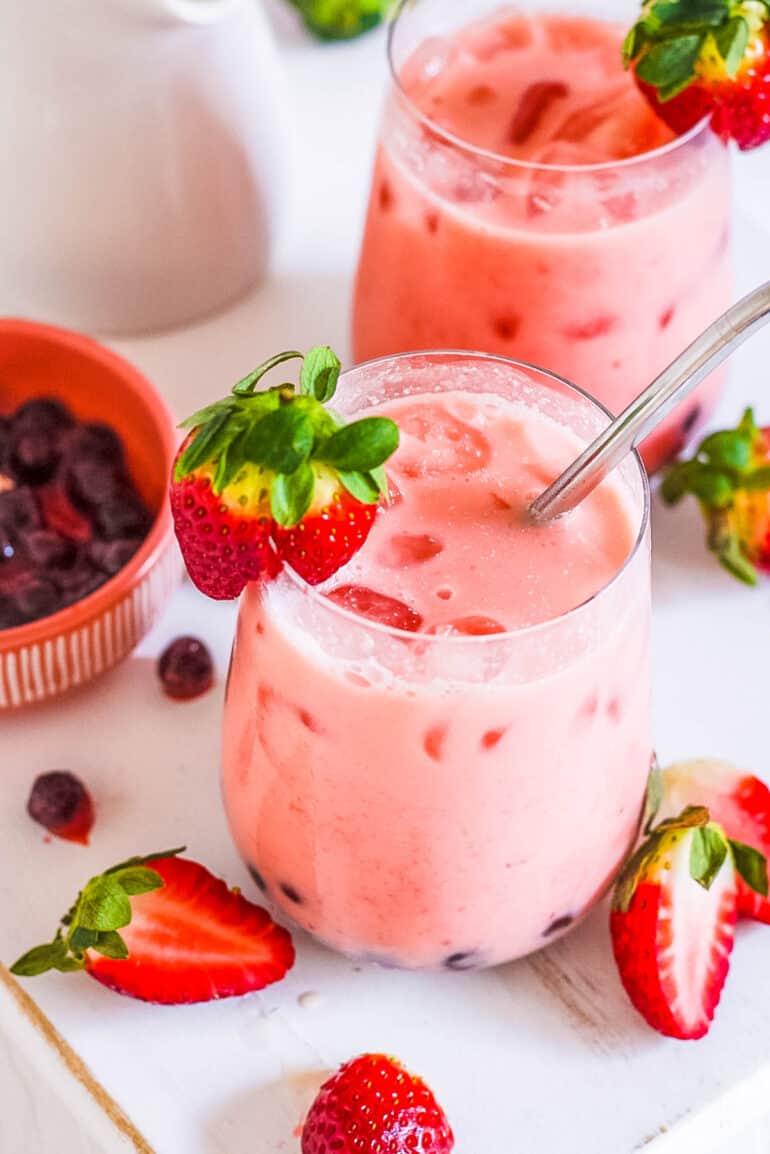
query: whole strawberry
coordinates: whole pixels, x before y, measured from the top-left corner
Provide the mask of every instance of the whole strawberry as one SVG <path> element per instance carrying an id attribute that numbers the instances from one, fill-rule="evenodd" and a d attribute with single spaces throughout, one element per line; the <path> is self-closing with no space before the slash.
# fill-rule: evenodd
<path id="1" fill-rule="evenodd" d="M 431 1091 L 421 1079 L 411 1074 L 394 1058 L 379 1054 L 364 1054 L 346 1063 L 321 1088 L 306 1118 L 302 1132 L 302 1154 L 383 1154 L 447 1154 L 454 1149 L 454 1136 L 444 1113 Z"/>
<path id="2" fill-rule="evenodd" d="M 661 497 L 668 505 L 676 505 L 688 493 L 698 498 L 707 526 L 707 544 L 725 569 L 746 584 L 755 585 L 758 580 L 758 569 L 770 570 L 770 429 L 758 427 L 750 408 L 745 413 L 738 428 L 710 434 L 699 445 L 692 459 L 676 462 L 668 472 L 661 487 Z"/>
<path id="3" fill-rule="evenodd" d="M 767 0 L 645 0 L 641 17 L 625 40 L 624 55 L 627 66 L 633 65 L 639 86 L 660 117 L 679 134 L 687 131 L 709 114 L 713 128 L 724 140 L 733 139 L 744 151 L 758 146 L 770 139 L 770 5 Z"/>
<path id="4" fill-rule="evenodd" d="M 380 497 L 388 491 L 384 463 L 398 446 L 398 429 L 390 419 L 370 416 L 348 424 L 324 406 L 335 393 L 341 362 L 328 347 L 316 347 L 305 357 L 296 352 L 282 353 L 265 362 L 234 386 L 230 396 L 197 412 L 181 426 L 191 430 L 177 456 L 169 492 L 177 537 L 191 579 L 204 594 L 219 600 L 236 598 L 248 582 L 274 576 L 284 561 L 312 585 L 325 580 L 350 560 L 368 537 Z M 270 370 L 289 359 L 303 360 L 298 391 L 290 382 L 257 393 L 256 386 Z"/>
<path id="5" fill-rule="evenodd" d="M 31 977 L 53 969 L 63 972 L 82 971 L 119 994 L 161 1004 L 188 1004 L 247 994 L 282 979 L 294 961 L 294 949 L 288 932 L 273 922 L 266 911 L 248 901 L 198 863 L 178 857 L 180 849 L 126 861 L 89 880 L 62 921 L 53 941 L 29 950 L 11 968 L 15 975 Z"/>
<path id="6" fill-rule="evenodd" d="M 768 891 L 766 859 L 752 847 L 728 839 L 721 827 L 710 821 L 709 810 L 691 805 L 678 816 L 657 825 L 623 870 L 614 893 L 610 923 L 613 948 L 623 986 L 636 1009 L 654 1029 L 665 1035 L 682 1040 L 698 1039 L 708 1032 L 727 977 L 738 909 L 737 879 L 765 897 Z"/>

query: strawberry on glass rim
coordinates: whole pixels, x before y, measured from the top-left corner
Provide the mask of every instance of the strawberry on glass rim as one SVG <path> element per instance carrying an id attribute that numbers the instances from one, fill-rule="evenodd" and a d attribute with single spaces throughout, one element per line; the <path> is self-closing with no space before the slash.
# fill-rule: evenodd
<path id="1" fill-rule="evenodd" d="M 304 356 L 296 351 L 283 352 L 264 362 L 234 386 L 229 396 L 193 414 L 181 426 L 190 430 L 175 460 L 169 495 L 177 537 L 191 579 L 203 594 L 220 601 L 237 597 L 248 582 L 272 577 L 285 562 L 311 585 L 325 581 L 350 560 L 367 539 L 380 500 L 388 491 L 384 464 L 399 445 L 396 423 L 385 417 L 365 417 L 348 424 L 325 404 L 334 396 L 341 366 L 332 349 L 320 345 Z M 302 360 L 299 387 L 286 382 L 263 391 L 255 391 L 262 378 L 279 364 L 296 359 Z"/>
<path id="2" fill-rule="evenodd" d="M 745 584 L 757 585 L 760 570 L 770 571 L 770 429 L 757 427 L 752 409 L 746 409 L 738 428 L 711 433 L 698 446 L 692 458 L 675 463 L 665 476 L 660 490 L 663 501 L 670 506 L 676 505 L 688 494 L 698 498 L 707 527 L 707 545 L 725 569 Z"/>
<path id="3" fill-rule="evenodd" d="M 686 132 L 708 115 L 715 132 L 725 140 L 733 139 L 743 151 L 754 148 L 770 140 L 770 0 L 645 0 L 640 18 L 629 33 L 624 44 L 624 59 L 627 67 L 633 66 L 636 82 L 660 117 L 678 134 Z"/>
<path id="4" fill-rule="evenodd" d="M 289 932 L 273 922 L 266 910 L 253 904 L 198 863 L 178 856 L 183 850 L 177 849 L 130 859 L 89 880 L 62 921 L 52 942 L 30 949 L 10 969 L 17 976 L 32 977 L 53 969 L 65 973 L 82 971 L 116 992 L 144 1001 L 168 1005 L 194 1003 L 246 994 L 281 980 L 294 963 L 294 950 Z"/>
<path id="5" fill-rule="evenodd" d="M 683 1040 L 699 1039 L 708 1032 L 728 974 L 738 912 L 738 880 L 765 898 L 768 892 L 767 861 L 756 849 L 729 838 L 721 826 L 711 821 L 709 811 L 703 806 L 687 806 L 680 815 L 646 828 L 646 839 L 621 872 L 613 898 L 610 925 L 613 949 L 621 980 L 634 1007 L 654 1029 L 667 1036 Z"/>

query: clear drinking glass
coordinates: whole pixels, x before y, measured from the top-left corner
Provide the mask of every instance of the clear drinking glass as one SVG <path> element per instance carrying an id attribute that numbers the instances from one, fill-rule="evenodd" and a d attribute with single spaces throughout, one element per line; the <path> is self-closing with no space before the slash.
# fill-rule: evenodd
<path id="1" fill-rule="evenodd" d="M 644 469 L 635 453 L 617 471 L 634 519 L 635 544 L 625 564 L 596 596 L 564 615 L 536 626 L 493 636 L 463 637 L 408 633 L 353 615 L 287 570 L 266 587 L 250 586 L 243 597 L 226 696 L 223 749 L 223 793 L 233 837 L 255 880 L 281 912 L 337 950 L 396 966 L 461 969 L 496 964 L 536 950 L 564 932 L 602 896 L 637 834 L 651 755 L 650 714 L 648 489 Z M 609 421 L 606 411 L 580 390 L 541 370 L 482 354 L 429 353 L 380 360 L 343 373 L 334 403 L 349 416 L 401 396 L 440 392 L 493 393 L 531 405 L 589 440 Z M 430 743 L 438 725 L 442 735 L 440 752 Z"/>
<path id="2" fill-rule="evenodd" d="M 567 45 L 576 71 L 590 68 L 591 34 L 584 24 L 588 14 L 601 19 L 614 66 L 624 33 L 638 12 L 638 3 L 582 4 L 525 0 L 514 8 L 489 0 L 409 0 L 403 3 L 388 38 L 392 83 L 384 114 L 354 298 L 353 347 L 356 361 L 409 350 L 443 347 L 481 349 L 539 364 L 568 377 L 617 412 L 730 304 L 729 153 L 705 122 L 686 135 L 639 154 L 650 133 L 668 133 L 651 114 L 620 65 L 611 90 L 550 128 L 548 139 L 525 161 L 468 143 L 441 124 L 459 117 L 476 140 L 499 110 L 515 75 L 519 104 L 504 111 L 519 136 L 540 121 L 521 112 L 527 100 L 538 101 Z M 717 372 L 646 441 L 642 454 L 652 470 L 674 454 L 714 405 L 723 379 Z M 589 162 L 606 147 L 606 133 L 618 133 L 630 156 L 617 162 Z"/>

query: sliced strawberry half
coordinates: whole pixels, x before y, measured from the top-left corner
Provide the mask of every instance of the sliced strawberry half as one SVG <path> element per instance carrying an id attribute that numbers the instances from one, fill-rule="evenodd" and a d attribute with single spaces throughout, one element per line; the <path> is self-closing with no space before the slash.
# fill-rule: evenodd
<path id="1" fill-rule="evenodd" d="M 623 870 L 614 895 L 610 923 L 614 954 L 623 984 L 635 1008 L 654 1029 L 667 1036 L 684 1040 L 701 1038 L 708 1032 L 727 977 L 737 918 L 737 874 L 767 892 L 766 862 L 754 850 L 729 840 L 722 829 L 710 820 L 706 808 L 689 807 L 681 815 L 658 825 Z"/>
<path id="2" fill-rule="evenodd" d="M 273 476 L 255 466 L 244 466 L 236 483 L 219 492 L 214 487 L 214 466 L 208 462 L 171 485 L 170 499 L 176 534 L 189 576 L 198 589 L 215 600 L 236 599 L 248 582 L 272 575 L 279 566 L 271 544 L 272 521 L 268 491 Z M 181 448 L 177 460 L 182 459 L 194 436 L 190 434 Z"/>
<path id="3" fill-rule="evenodd" d="M 310 583 L 323 581 L 343 566 L 366 541 L 378 504 L 388 487 L 383 464 L 398 447 L 398 429 L 392 420 L 374 415 L 346 424 L 323 406 L 334 395 L 341 362 L 328 347 L 318 347 L 305 356 L 295 352 L 282 353 L 265 362 L 235 385 L 229 396 L 197 412 L 182 425 L 190 431 L 175 461 L 169 494 L 176 533 L 191 578 L 201 591 L 217 600 L 237 597 L 248 582 L 273 576 L 285 561 Z M 286 360 L 302 359 L 299 389 L 288 383 L 257 393 L 256 386 L 268 372 Z"/>
<path id="4" fill-rule="evenodd" d="M 627 66 L 633 66 L 638 85 L 659 116 L 679 134 L 687 131 L 709 115 L 713 128 L 724 140 L 733 139 L 743 151 L 754 148 L 770 140 L 770 4 L 762 0 L 645 0 L 641 16 L 625 40 L 624 55 Z"/>
<path id="5" fill-rule="evenodd" d="M 766 859 L 770 858 L 770 790 L 764 782 L 724 761 L 707 759 L 675 763 L 663 771 L 663 799 L 660 811 L 660 817 L 672 816 L 687 806 L 700 805 L 707 807 L 710 815 L 724 829 L 727 836 L 758 850 Z M 770 924 L 770 900 L 753 889 L 738 877 L 738 911 L 740 915 Z"/>
<path id="6" fill-rule="evenodd" d="M 396 1059 L 382 1054 L 364 1054 L 344 1064 L 321 1088 L 302 1127 L 301 1154 L 411 1154 L 449 1154 L 454 1148 L 454 1136 L 443 1110 L 424 1081 L 411 1073 Z"/>
<path id="7" fill-rule="evenodd" d="M 90 880 L 63 921 L 53 942 L 27 952 L 11 969 L 18 975 L 33 976 L 53 968 L 64 972 L 84 970 L 96 980 L 119 993 L 146 1001 L 167 1004 L 186 1004 L 246 994 L 280 980 L 294 963 L 294 949 L 288 932 L 273 922 L 265 910 L 251 903 L 198 863 L 177 857 L 178 850 L 159 855 L 132 859 Z"/>
<path id="8" fill-rule="evenodd" d="M 315 478 L 312 504 L 297 524 L 289 526 L 276 525 L 273 530 L 273 538 L 280 558 L 311 585 L 321 584 L 351 560 L 365 542 L 374 523 L 378 505 L 361 501 L 349 493 L 332 469 L 322 465 L 314 465 L 313 470 Z"/>

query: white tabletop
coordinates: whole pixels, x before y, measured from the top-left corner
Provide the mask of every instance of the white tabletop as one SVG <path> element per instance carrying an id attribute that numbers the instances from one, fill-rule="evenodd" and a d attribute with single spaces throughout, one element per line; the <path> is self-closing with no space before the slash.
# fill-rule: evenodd
<path id="1" fill-rule="evenodd" d="M 360 1050 L 390 1050 L 429 1079 L 456 1129 L 458 1154 L 631 1154 L 646 1145 L 657 1154 L 707 1153 L 770 1104 L 770 1002 L 767 983 L 770 935 L 763 927 L 741 926 L 731 976 L 713 1031 L 702 1043 L 685 1045 L 658 1037 L 635 1015 L 623 994 L 610 957 L 604 909 L 572 936 L 532 959 L 482 974 L 415 975 L 356 965 L 299 936 L 297 965 L 284 982 L 250 998 L 190 1008 L 157 1008 L 117 997 L 86 978 L 49 975 L 25 984 L 37 1003 L 159 1154 L 298 1154 L 297 1127 L 324 1073 Z M 253 892 L 228 838 L 219 799 L 218 740 L 222 687 L 235 611 L 203 600 L 188 586 L 180 591 L 159 627 L 129 663 L 67 701 L 0 722 L 0 956 L 5 962 L 49 935 L 83 879 L 124 856 L 186 843 L 191 855 Z M 228 312 L 183 332 L 112 342 L 152 377 L 179 414 L 193 409 L 276 349 L 324 342 L 346 351 L 348 301 L 384 75 L 382 33 L 350 45 L 318 47 L 288 31 L 282 45 L 295 102 L 294 199 L 269 284 Z M 705 555 L 697 511 L 689 505 L 674 512 L 655 511 L 655 736 L 662 760 L 700 754 L 727 757 L 770 777 L 765 720 L 770 586 L 748 592 L 720 572 Z M 23 813 L 33 775 L 52 768 L 71 768 L 91 786 L 99 815 L 88 849 L 45 838 Z M 182 631 L 200 634 L 216 653 L 220 685 L 204 699 L 180 706 L 166 702 L 157 689 L 152 659 L 164 642 Z M 748 289 L 770 269 L 770 238 L 757 227 L 767 204 L 769 158 L 741 158 L 736 175 L 739 288 Z M 770 419 L 770 397 L 765 397 L 770 337 L 760 337 L 740 354 L 718 418 L 732 421 L 749 398 Z M 29 1152 L 53 1149 L 31 1136 Z"/>

